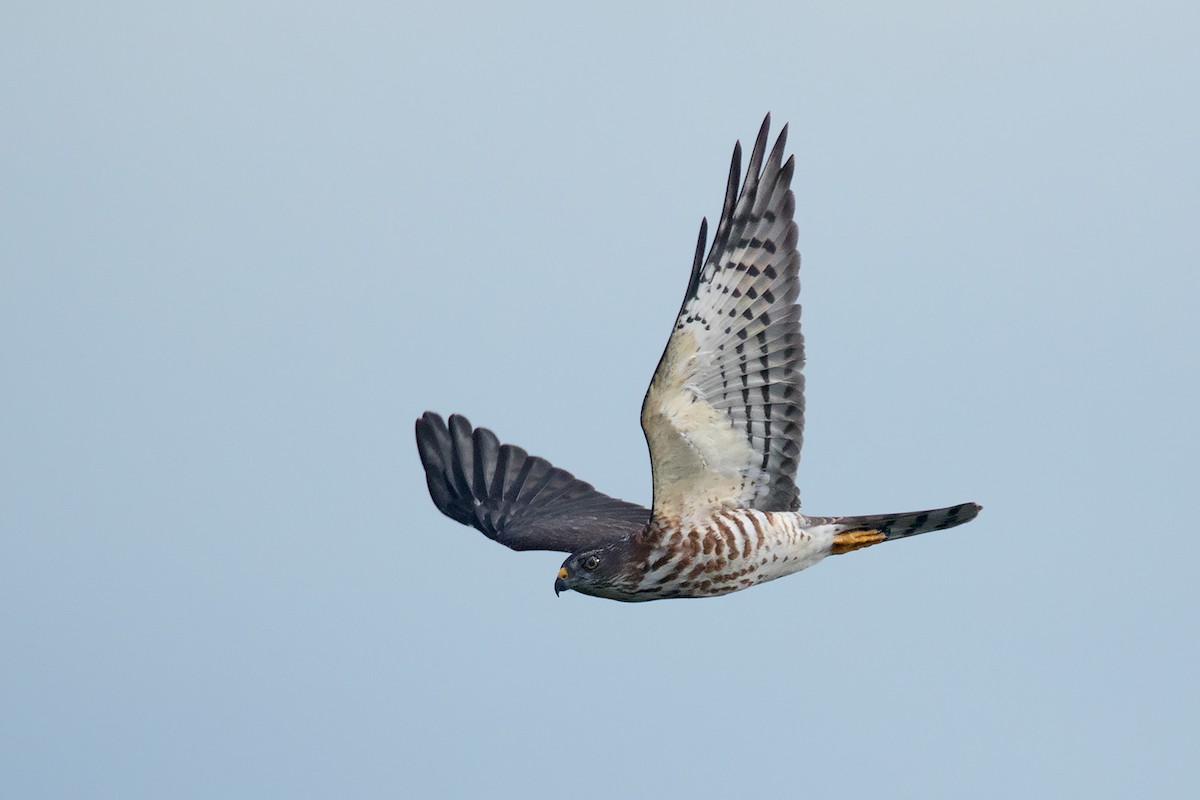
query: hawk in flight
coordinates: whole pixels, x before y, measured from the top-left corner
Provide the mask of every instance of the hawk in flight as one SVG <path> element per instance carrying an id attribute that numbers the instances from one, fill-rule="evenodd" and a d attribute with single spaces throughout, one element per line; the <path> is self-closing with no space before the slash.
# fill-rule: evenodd
<path id="1" fill-rule="evenodd" d="M 556 576 L 555 591 L 569 590 L 621 601 L 716 596 L 740 590 L 805 569 L 828 556 L 969 522 L 981 509 L 974 503 L 912 513 L 814 518 L 801 513 L 795 479 L 804 422 L 803 340 L 800 329 L 797 228 L 794 222 L 793 156 L 783 160 L 787 127 L 767 153 L 769 114 L 760 129 L 743 179 L 740 143 L 735 145 L 721 216 L 706 256 L 707 222 L 703 220 L 684 301 L 643 403 L 640 420 L 650 450 L 653 490 L 652 509 L 609 497 L 566 472 L 454 414 L 446 421 L 430 411 L 416 421 L 416 439 L 432 500 L 444 514 L 515 550 L 549 550 L 570 553 Z"/>

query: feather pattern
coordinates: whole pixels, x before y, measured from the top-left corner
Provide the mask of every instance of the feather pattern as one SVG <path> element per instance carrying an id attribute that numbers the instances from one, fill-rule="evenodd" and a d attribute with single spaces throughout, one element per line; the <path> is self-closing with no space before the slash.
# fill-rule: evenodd
<path id="1" fill-rule="evenodd" d="M 862 532 L 878 533 L 879 538 L 865 543 L 871 544 L 905 538 L 933 531 L 943 530 L 961 525 L 975 519 L 981 509 L 981 505 L 971 502 L 943 508 L 900 513 L 858 516 L 824 517 L 806 517 L 806 525 L 810 527 L 829 526 L 835 534 Z"/>
<path id="2" fill-rule="evenodd" d="M 511 444 L 500 444 L 495 434 L 485 428 L 473 428 L 466 418 L 451 414 L 448 425 L 439 415 L 427 411 L 416 423 L 416 439 L 431 496 L 439 510 L 456 521 L 474 527 L 496 541 L 515 550 L 547 550 L 569 552 L 594 547 L 629 536 L 645 527 L 650 515 L 649 509 L 608 496 L 562 469 Z"/>
<path id="3" fill-rule="evenodd" d="M 924 511 L 863 516 L 811 517 L 800 513 L 795 479 L 804 423 L 804 344 L 801 333 L 795 200 L 791 190 L 794 159 L 784 160 L 786 125 L 768 153 L 769 114 L 760 129 L 743 175 L 740 143 L 734 149 L 722 212 L 708 247 L 708 223 L 702 220 L 688 285 L 675 324 L 645 397 L 641 417 L 653 471 L 653 511 L 601 494 L 592 486 L 453 414 L 447 422 L 428 412 L 416 424 L 417 443 L 431 496 L 440 511 L 515 550 L 543 549 L 569 552 L 555 580 L 555 592 L 570 590 L 621 601 L 713 596 L 737 591 L 808 568 L 826 557 L 969 522 L 981 511 L 974 502 Z"/>
<path id="4" fill-rule="evenodd" d="M 795 201 L 790 186 L 795 160 L 782 161 L 787 129 L 783 129 L 768 155 L 766 151 L 770 116 L 763 122 L 742 181 L 740 143 L 735 146 L 722 214 L 706 259 L 701 258 L 708 224 L 703 223 L 687 292 L 670 338 L 642 405 L 642 424 L 650 451 L 653 474 L 655 515 L 673 518 L 695 517 L 719 508 L 748 508 L 766 511 L 790 511 L 800 507 L 795 475 L 800 454 L 804 417 L 803 374 L 804 347 L 800 327 L 797 230 L 794 220 Z"/>

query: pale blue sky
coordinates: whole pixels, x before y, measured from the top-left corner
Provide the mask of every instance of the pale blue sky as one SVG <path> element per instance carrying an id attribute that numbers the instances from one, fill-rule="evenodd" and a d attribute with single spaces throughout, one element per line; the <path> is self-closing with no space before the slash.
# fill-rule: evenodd
<path id="1" fill-rule="evenodd" d="M 13 798 L 812 796 L 835 797 L 1186 797 L 1198 792 L 1196 531 L 1200 214 L 1200 14 L 1192 3 L 810 3 L 581 8 L 240 3 L 194 5 L 9 3 L 0 37 L 0 699 L 0 797 Z M 699 218 L 718 214 L 732 142 L 752 139 L 764 111 L 792 124 L 808 367 L 808 426 L 800 479 L 805 509 L 817 514 L 901 511 L 975 500 L 986 508 L 972 525 L 831 560 L 806 573 L 722 599 L 630 606 L 551 592 L 560 555 L 512 553 L 440 516 L 428 500 L 411 437 L 422 411 L 459 412 L 622 498 L 649 502 L 648 466 L 637 409 L 685 286 Z"/>

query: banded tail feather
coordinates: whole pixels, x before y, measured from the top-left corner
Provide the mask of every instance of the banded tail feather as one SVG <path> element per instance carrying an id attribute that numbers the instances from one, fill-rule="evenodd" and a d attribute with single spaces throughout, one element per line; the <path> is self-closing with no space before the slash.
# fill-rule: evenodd
<path id="1" fill-rule="evenodd" d="M 832 518 L 827 521 L 841 529 L 835 533 L 831 554 L 835 555 L 849 552 L 883 542 L 905 538 L 927 532 L 952 528 L 970 521 L 978 515 L 982 507 L 975 503 L 966 503 L 944 508 L 906 513 Z"/>

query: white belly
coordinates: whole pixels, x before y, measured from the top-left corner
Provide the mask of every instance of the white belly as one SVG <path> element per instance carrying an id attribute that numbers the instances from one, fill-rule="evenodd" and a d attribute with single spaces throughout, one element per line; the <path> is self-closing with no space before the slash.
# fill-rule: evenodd
<path id="1" fill-rule="evenodd" d="M 638 588 L 641 599 L 652 599 L 645 594 L 661 597 L 710 596 L 726 594 L 800 571 L 818 562 L 831 551 L 834 530 L 829 524 L 806 527 L 807 519 L 801 514 L 789 512 L 766 512 L 749 509 L 732 509 L 718 512 L 709 517 L 690 521 L 674 531 L 661 531 L 661 543 L 648 560 L 650 567 L 641 577 Z"/>
<path id="2" fill-rule="evenodd" d="M 748 509 L 740 509 L 719 515 L 753 528 L 756 520 L 765 528 L 765 534 L 752 550 L 749 557 L 737 561 L 755 567 L 751 575 L 755 584 L 795 573 L 814 565 L 825 557 L 831 550 L 833 539 L 833 529 L 827 525 L 810 528 L 805 527 L 806 518 L 801 514 L 789 512 L 765 512 Z"/>

